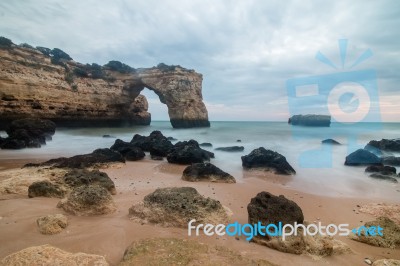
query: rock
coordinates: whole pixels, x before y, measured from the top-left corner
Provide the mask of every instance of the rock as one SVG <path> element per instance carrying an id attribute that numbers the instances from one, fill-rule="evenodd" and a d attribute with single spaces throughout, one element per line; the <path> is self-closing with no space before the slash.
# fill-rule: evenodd
<path id="1" fill-rule="evenodd" d="M 389 181 L 393 183 L 398 183 L 398 181 L 395 177 L 388 175 L 377 173 L 375 173 L 368 176 L 375 179 L 377 179 Z"/>
<path id="2" fill-rule="evenodd" d="M 199 144 L 200 147 L 210 147 L 214 146 L 210 143 L 207 142 Z"/>
<path id="3" fill-rule="evenodd" d="M 365 223 L 365 227 L 369 228 L 372 226 L 379 227 L 383 228 L 383 232 L 382 237 L 378 234 L 374 236 L 366 235 L 365 230 L 361 230 L 351 237 L 353 240 L 375 246 L 394 249 L 400 247 L 400 226 L 387 217 L 382 216 L 373 221 Z"/>
<path id="4" fill-rule="evenodd" d="M 109 265 L 104 257 L 99 255 L 95 255 L 83 253 L 70 253 L 52 246 L 48 245 L 44 245 L 40 246 L 29 247 L 7 256 L 0 261 L 0 265 L 32 265 L 33 262 L 36 265 L 48 266 L 55 265 L 86 265 L 107 266 Z"/>
<path id="5" fill-rule="evenodd" d="M 274 169 L 276 174 L 281 174 L 288 175 L 297 173 L 292 167 L 286 160 L 284 156 L 276 152 L 260 147 L 260 148 L 253 150 L 250 154 L 241 157 L 242 161 L 242 166 L 248 169 L 253 168 Z"/>
<path id="6" fill-rule="evenodd" d="M 115 211 L 116 207 L 112 197 L 110 193 L 104 187 L 97 185 L 88 185 L 86 186 L 80 186 L 73 189 L 67 198 L 63 199 L 58 203 L 57 207 L 61 208 L 65 211 L 74 215 L 80 216 L 99 215 L 111 213 Z"/>
<path id="7" fill-rule="evenodd" d="M 248 215 L 248 222 L 251 224 L 257 224 L 259 221 L 263 224 L 278 224 L 280 221 L 283 224 L 294 224 L 296 221 L 299 225 L 303 223 L 304 219 L 303 213 L 300 207 L 294 202 L 286 198 L 282 195 L 276 196 L 268 192 L 263 191 L 257 194 L 256 197 L 252 198 L 250 202 L 247 207 Z"/>
<path id="8" fill-rule="evenodd" d="M 46 117 L 57 122 L 58 126 L 98 126 L 149 125 L 151 120 L 146 99 L 140 92 L 144 89 L 150 89 L 158 95 L 162 103 L 167 105 L 171 123 L 173 127 L 193 127 L 202 126 L 209 127 L 208 113 L 202 98 L 202 75 L 179 66 L 168 66 L 161 64 L 156 67 L 123 70 L 105 65 L 100 69 L 70 60 L 64 61 L 65 67 L 51 63 L 50 57 L 34 49 L 28 50 L 14 46 L 12 50 L 1 49 L 1 57 L 9 59 L 0 64 L 0 72 L 4 80 L 8 82 L 9 86 L 2 86 L 2 98 L 7 100 L 0 101 L 0 125 L 15 119 L 26 117 Z M 36 92 L 32 94 L 32 88 L 40 88 Z M 75 73 L 71 83 L 70 73 Z M 11 73 L 8 69 L 16 69 Z M 21 60 L 27 64 L 20 64 Z M 96 75 L 91 74 L 96 71 Z"/>
<path id="9" fill-rule="evenodd" d="M 91 185 L 95 184 L 105 188 L 112 194 L 114 195 L 116 194 L 116 190 L 114 182 L 110 178 L 106 173 L 95 170 L 90 171 L 85 169 L 72 169 L 64 175 L 63 181 L 71 188 L 78 187 L 84 185 Z"/>
<path id="10" fill-rule="evenodd" d="M 21 149 L 26 148 L 26 144 L 25 141 L 16 139 L 7 138 L 5 139 L 4 139 L 1 145 L 1 149 Z"/>
<path id="11" fill-rule="evenodd" d="M 321 115 L 309 114 L 307 115 L 294 115 L 288 120 L 288 124 L 303 126 L 324 127 L 329 127 L 331 122 L 331 116 L 327 115 Z"/>
<path id="12" fill-rule="evenodd" d="M 381 160 L 379 157 L 372 153 L 364 149 L 359 149 L 354 152 L 350 154 L 347 156 L 344 164 L 347 165 L 351 166 L 358 165 L 379 165 L 381 164 Z"/>
<path id="13" fill-rule="evenodd" d="M 213 246 L 191 240 L 172 238 L 154 238 L 152 239 L 146 239 L 133 242 L 125 251 L 120 266 L 141 265 L 244 265 L 273 266 L 273 264 L 265 260 L 255 259 L 241 255 L 234 251 L 221 246 Z"/>
<path id="14" fill-rule="evenodd" d="M 214 150 L 216 150 L 230 152 L 240 152 L 244 150 L 244 147 L 242 146 L 231 146 L 229 147 L 219 147 Z"/>
<path id="15" fill-rule="evenodd" d="M 125 159 L 128 161 L 135 161 L 143 159 L 145 157 L 145 153 L 140 148 L 136 147 L 134 148 L 133 148 L 128 152 L 125 155 Z"/>
<path id="16" fill-rule="evenodd" d="M 39 230 L 40 233 L 47 235 L 51 235 L 60 233 L 62 230 L 66 228 L 68 224 L 68 220 L 66 216 L 62 214 L 53 214 L 55 215 L 50 215 L 42 216 L 37 219 L 37 223 Z"/>
<path id="17" fill-rule="evenodd" d="M 367 145 L 367 146 L 371 146 L 383 151 L 389 151 L 400 152 L 400 139 L 383 139 L 379 141 L 373 140 L 371 140 Z"/>
<path id="18" fill-rule="evenodd" d="M 125 160 L 122 155 L 118 152 L 108 149 L 98 149 L 89 154 L 79 155 L 67 158 L 63 157 L 49 160 L 43 163 L 35 164 L 28 164 L 24 166 L 27 167 L 50 166 L 58 168 L 83 168 L 101 165 L 102 164 L 112 163 L 116 163 L 120 162 L 124 164 Z"/>
<path id="19" fill-rule="evenodd" d="M 145 154 L 142 149 L 129 142 L 125 142 L 119 139 L 117 139 L 114 144 L 109 148 L 120 153 L 124 156 L 126 160 L 133 161 L 140 160 L 144 158 Z"/>
<path id="20" fill-rule="evenodd" d="M 167 140 L 172 141 L 177 141 L 177 139 L 173 137 L 167 137 Z"/>
<path id="21" fill-rule="evenodd" d="M 38 197 L 47 197 L 58 198 L 62 198 L 66 195 L 67 191 L 61 186 L 57 184 L 55 184 L 49 181 L 39 181 L 31 184 L 28 189 L 28 196 L 29 198 Z"/>
<path id="22" fill-rule="evenodd" d="M 181 227 L 186 228 L 190 220 L 195 219 L 197 222 L 193 224 L 205 223 L 218 224 L 227 222 L 227 215 L 224 208 L 219 201 L 201 196 L 196 189 L 189 187 L 174 187 L 170 188 L 160 188 L 144 197 L 143 202 L 132 206 L 129 210 L 129 214 L 132 219 L 141 222 L 146 222 L 158 224 L 168 227 L 168 226 Z"/>
<path id="23" fill-rule="evenodd" d="M 105 138 L 115 138 L 117 137 L 107 134 L 106 134 L 101 137 Z"/>
<path id="24" fill-rule="evenodd" d="M 394 166 L 400 166 L 400 157 L 390 156 L 385 156 L 387 157 L 383 157 L 382 161 L 385 165 L 386 164 Z"/>
<path id="25" fill-rule="evenodd" d="M 25 118 L 27 119 L 24 119 L 14 120 L 8 127 L 6 131 L 10 138 L 18 137 L 16 135 L 20 129 L 25 130 L 28 135 L 32 138 L 38 138 L 55 135 L 54 134 L 56 129 L 56 124 L 49 120 Z"/>
<path id="26" fill-rule="evenodd" d="M 221 170 L 221 169 L 210 163 L 195 163 L 185 168 L 183 172 L 182 179 L 186 181 L 196 182 L 197 181 L 207 181 L 225 183 L 236 183 L 235 178 L 229 174 Z"/>
<path id="27" fill-rule="evenodd" d="M 151 156 L 166 157 L 171 150 L 172 150 L 174 146 L 173 145 L 169 140 L 165 139 L 160 139 L 162 140 L 155 141 L 153 142 L 151 147 L 150 150 L 150 154 Z"/>
<path id="28" fill-rule="evenodd" d="M 400 260 L 392 259 L 380 259 L 375 261 L 374 261 L 372 265 L 373 266 L 400 266 Z"/>
<path id="29" fill-rule="evenodd" d="M 369 165 L 365 170 L 365 172 L 374 173 L 379 173 L 385 175 L 389 175 L 396 174 L 396 169 L 395 167 L 380 165 Z"/>
<path id="30" fill-rule="evenodd" d="M 166 157 L 169 152 L 173 149 L 174 145 L 159 131 L 154 131 L 147 137 L 136 134 L 130 142 L 131 144 L 141 148 L 144 151 L 149 151 L 152 156 L 157 157 Z"/>
<path id="31" fill-rule="evenodd" d="M 360 212 L 369 214 L 377 218 L 381 216 L 383 216 L 387 217 L 392 220 L 397 224 L 400 225 L 400 205 L 396 204 L 376 203 L 371 203 L 366 205 L 362 205 L 360 209 L 359 210 Z"/>
<path id="32" fill-rule="evenodd" d="M 235 141 L 237 142 L 243 142 L 239 139 L 237 140 Z"/>
<path id="33" fill-rule="evenodd" d="M 326 139 L 321 142 L 324 144 L 329 144 L 336 145 L 340 145 L 342 144 L 337 141 L 333 139 Z"/>
<path id="34" fill-rule="evenodd" d="M 176 143 L 173 148 L 171 152 L 167 155 L 167 159 L 169 163 L 183 164 L 202 163 L 210 160 L 210 158 L 214 158 L 214 153 L 201 149 L 198 143 L 193 140 L 185 141 Z"/>

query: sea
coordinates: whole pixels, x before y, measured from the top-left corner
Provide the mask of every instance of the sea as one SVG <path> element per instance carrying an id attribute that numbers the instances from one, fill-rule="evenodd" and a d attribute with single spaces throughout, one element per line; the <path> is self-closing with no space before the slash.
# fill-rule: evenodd
<path id="1" fill-rule="evenodd" d="M 217 121 L 211 122 L 211 128 L 173 129 L 169 121 L 152 121 L 150 126 L 135 126 L 115 128 L 58 128 L 52 140 L 40 148 L 35 148 L 19 150 L 0 150 L 0 167 L 7 162 L 22 160 L 36 162 L 54 158 L 89 153 L 98 148 L 110 147 L 117 138 L 127 141 L 131 140 L 134 134 L 148 135 L 155 130 L 160 130 L 165 136 L 174 138 L 178 141 L 194 139 L 200 143 L 209 142 L 214 146 L 203 148 L 215 152 L 215 158 L 210 161 L 235 177 L 238 183 L 244 182 L 253 174 L 242 169 L 241 156 L 247 155 L 254 149 L 261 147 L 275 151 L 283 155 L 296 171 L 295 175 L 288 177 L 282 175 L 282 184 L 287 187 L 313 194 L 330 196 L 382 198 L 396 200 L 400 200 L 400 185 L 386 181 L 370 178 L 365 172 L 365 166 L 345 166 L 344 162 L 347 155 L 359 148 L 363 148 L 370 140 L 391 139 L 400 138 L 400 123 L 358 123 L 352 124 L 332 123 L 330 127 L 310 127 L 292 126 L 284 122 L 227 122 Z M 214 150 L 215 148 L 227 146 L 244 146 L 244 152 L 227 152 Z M 332 145 L 322 144 L 321 141 L 330 137 L 343 145 Z M 254 175 L 268 180 L 268 175 Z M 103 135 L 110 135 L 116 138 L 104 138 Z M 0 136 L 5 137 L 5 132 L 0 132 Z M 388 155 L 400 156 L 400 154 L 393 153 Z M 266 182 L 266 190 L 270 183 Z"/>

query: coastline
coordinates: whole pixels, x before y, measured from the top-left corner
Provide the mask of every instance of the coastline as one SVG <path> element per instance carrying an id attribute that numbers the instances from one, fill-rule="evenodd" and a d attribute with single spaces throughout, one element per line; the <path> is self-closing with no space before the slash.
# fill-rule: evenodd
<path id="1" fill-rule="evenodd" d="M 160 187 L 185 186 L 195 187 L 203 196 L 215 198 L 232 211 L 231 221 L 247 222 L 247 205 L 252 197 L 262 191 L 267 191 L 275 195 L 281 194 L 297 203 L 302 209 L 306 220 L 310 222 L 320 221 L 324 224 L 335 223 L 348 223 L 352 226 L 358 226 L 375 218 L 371 215 L 358 212 L 356 207 L 372 203 L 383 202 L 389 204 L 400 204 L 395 201 L 369 199 L 367 195 L 361 198 L 330 197 L 310 194 L 298 191 L 288 187 L 281 181 L 281 177 L 273 174 L 268 174 L 269 178 L 260 178 L 256 173 L 246 172 L 246 178 L 241 182 L 234 184 L 213 183 L 205 182 L 189 182 L 181 180 L 181 174 L 185 166 L 169 164 L 165 161 L 154 161 L 146 159 L 136 162 L 128 162 L 124 165 L 118 164 L 100 170 L 107 173 L 114 182 L 116 186 L 117 193 L 114 197 L 118 210 L 112 214 L 88 217 L 82 217 L 67 215 L 71 223 L 64 231 L 57 235 L 48 236 L 39 234 L 36 225 L 36 219 L 40 216 L 52 213 L 64 213 L 61 209 L 55 208 L 59 199 L 49 198 L 34 198 L 30 199 L 26 196 L 19 196 L 0 200 L 1 217 L 0 222 L 0 233 L 2 237 L 0 241 L 0 258 L 29 246 L 50 244 L 70 252 L 82 252 L 103 255 L 111 265 L 117 264 L 121 259 L 126 248 L 132 241 L 141 239 L 159 237 L 173 237 L 194 240 L 212 245 L 217 245 L 227 247 L 240 254 L 254 258 L 261 258 L 280 265 L 360 265 L 366 257 L 371 259 L 390 258 L 400 259 L 400 249 L 378 248 L 354 241 L 344 237 L 336 237 L 350 246 L 354 253 L 327 257 L 317 260 L 308 256 L 283 253 L 263 246 L 247 242 L 242 235 L 238 241 L 232 237 L 207 237 L 203 235 L 188 237 L 186 229 L 176 228 L 166 228 L 154 225 L 136 223 L 128 219 L 128 210 L 133 204 L 142 200 L 144 196 Z"/>

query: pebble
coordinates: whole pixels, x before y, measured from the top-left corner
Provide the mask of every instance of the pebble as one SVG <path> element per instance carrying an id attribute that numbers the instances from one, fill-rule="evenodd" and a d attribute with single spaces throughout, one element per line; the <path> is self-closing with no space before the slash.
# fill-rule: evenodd
<path id="1" fill-rule="evenodd" d="M 366 258 L 365 257 L 364 261 L 366 264 L 371 265 L 372 265 L 372 261 L 370 259 Z"/>
<path id="2" fill-rule="evenodd" d="M 355 205 L 359 208 L 362 206 L 359 205 Z"/>

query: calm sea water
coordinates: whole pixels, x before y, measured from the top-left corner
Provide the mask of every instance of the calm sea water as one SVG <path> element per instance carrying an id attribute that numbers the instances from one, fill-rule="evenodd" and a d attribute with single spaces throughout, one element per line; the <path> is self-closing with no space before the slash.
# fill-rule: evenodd
<path id="1" fill-rule="evenodd" d="M 160 130 L 166 136 L 171 136 L 179 140 L 196 139 L 199 143 L 208 142 L 213 144 L 213 148 L 205 148 L 214 152 L 217 157 L 211 161 L 224 170 L 234 175 L 239 182 L 244 182 L 245 177 L 241 166 L 241 156 L 249 153 L 254 149 L 261 146 L 281 153 L 296 170 L 297 174 L 291 178 L 284 178 L 286 186 L 317 194 L 337 196 L 364 196 L 386 198 L 400 200 L 400 185 L 369 178 L 364 172 L 365 167 L 348 167 L 343 164 L 347 154 L 356 148 L 355 143 L 361 147 L 373 139 L 379 140 L 383 138 L 400 138 L 400 123 L 359 123 L 352 126 L 334 123 L 328 128 L 293 127 L 283 122 L 211 122 L 211 128 L 173 129 L 168 121 L 155 121 L 149 126 L 136 126 L 121 128 L 91 128 L 69 129 L 59 128 L 51 141 L 40 149 L 8 150 L 0 150 L 0 167 L 2 162 L 19 159 L 31 159 L 35 161 L 64 156 L 88 153 L 98 148 L 109 147 L 114 143 L 115 139 L 101 137 L 106 133 L 129 142 L 134 134 L 147 135 L 154 130 Z M 331 152 L 331 167 L 306 168 L 302 162 L 304 152 L 321 149 L 321 140 L 332 137 L 345 145 L 333 146 Z M 244 152 L 230 153 L 219 151 L 213 151 L 215 147 L 238 145 L 246 147 Z M 306 160 L 317 162 L 322 158 L 317 155 Z M 1 131 L 0 135 L 4 137 L 5 133 Z M 240 139 L 240 144 L 236 141 Z M 266 190 L 268 186 L 266 182 Z"/>

